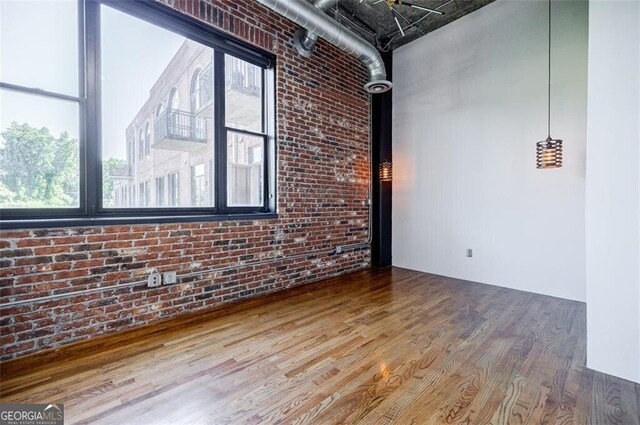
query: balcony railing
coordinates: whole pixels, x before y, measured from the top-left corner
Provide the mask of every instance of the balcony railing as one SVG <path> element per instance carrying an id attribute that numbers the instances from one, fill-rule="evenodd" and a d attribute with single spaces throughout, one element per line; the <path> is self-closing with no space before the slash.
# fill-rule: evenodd
<path id="1" fill-rule="evenodd" d="M 182 151 L 191 151 L 196 150 L 207 144 L 207 117 L 180 110 L 173 110 L 169 109 L 164 111 L 157 117 L 155 122 L 154 141 L 153 148 Z"/>

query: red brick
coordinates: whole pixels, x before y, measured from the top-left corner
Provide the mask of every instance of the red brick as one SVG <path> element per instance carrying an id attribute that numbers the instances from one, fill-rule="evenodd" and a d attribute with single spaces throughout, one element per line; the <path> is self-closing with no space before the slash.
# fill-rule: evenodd
<path id="1" fill-rule="evenodd" d="M 278 180 L 279 219 L 172 224 L 155 224 L 0 231 L 0 257 L 9 261 L 0 274 L 7 279 L 7 292 L 17 296 L 44 296 L 105 286 L 113 289 L 16 307 L 2 309 L 1 360 L 186 313 L 356 270 L 367 266 L 370 254 L 368 249 L 337 256 L 328 255 L 335 244 L 366 242 L 368 235 L 368 211 L 363 202 L 368 196 L 369 95 L 362 88 L 366 80 L 366 71 L 358 61 L 320 40 L 312 58 L 301 58 L 290 45 L 295 25 L 257 4 L 232 0 L 163 0 L 167 4 L 227 31 L 232 27 L 235 34 L 246 41 L 276 53 Z M 145 288 L 146 276 L 154 268 L 160 271 L 177 270 L 179 284 L 151 289 Z M 308 252 L 322 250 L 314 259 L 299 258 L 219 272 L 212 269 Z M 210 272 L 184 278 L 189 272 Z M 121 287 L 132 282 L 140 282 L 136 287 Z M 306 86 L 311 81 L 317 82 L 317 87 Z"/>

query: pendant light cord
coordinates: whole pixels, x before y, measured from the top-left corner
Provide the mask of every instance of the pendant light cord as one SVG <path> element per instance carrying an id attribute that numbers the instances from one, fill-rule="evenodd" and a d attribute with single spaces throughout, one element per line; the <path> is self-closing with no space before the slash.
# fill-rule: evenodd
<path id="1" fill-rule="evenodd" d="M 551 138 L 550 133 L 550 118 L 551 98 L 550 100 L 551 94 L 551 0 L 549 0 L 548 3 L 548 138 Z"/>

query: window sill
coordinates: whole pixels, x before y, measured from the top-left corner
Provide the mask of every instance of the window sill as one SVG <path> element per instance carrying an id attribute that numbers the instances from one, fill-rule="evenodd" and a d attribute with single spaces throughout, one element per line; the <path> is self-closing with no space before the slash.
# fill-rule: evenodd
<path id="1" fill-rule="evenodd" d="M 0 230 L 9 229 L 54 228 L 59 227 L 74 227 L 97 226 L 120 225 L 155 224 L 187 223 L 200 222 L 229 221 L 244 221 L 259 220 L 278 219 L 278 213 L 248 213 L 246 214 L 206 215 L 172 216 L 155 216 L 133 217 L 129 216 L 125 217 L 104 217 L 88 218 L 84 217 L 68 218 L 40 219 L 16 220 L 4 220 L 0 221 Z"/>

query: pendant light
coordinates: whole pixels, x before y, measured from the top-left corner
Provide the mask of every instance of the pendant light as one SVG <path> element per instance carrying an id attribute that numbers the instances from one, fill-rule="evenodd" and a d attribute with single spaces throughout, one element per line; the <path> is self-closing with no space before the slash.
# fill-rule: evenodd
<path id="1" fill-rule="evenodd" d="M 561 139 L 553 139 L 550 134 L 551 99 L 551 0 L 549 0 L 548 5 L 548 136 L 546 140 L 537 142 L 536 147 L 536 167 L 539 169 L 549 169 L 562 167 L 562 157 L 563 151 Z"/>

